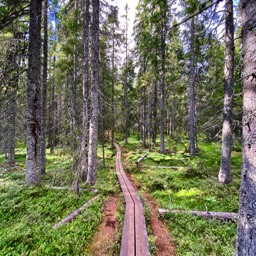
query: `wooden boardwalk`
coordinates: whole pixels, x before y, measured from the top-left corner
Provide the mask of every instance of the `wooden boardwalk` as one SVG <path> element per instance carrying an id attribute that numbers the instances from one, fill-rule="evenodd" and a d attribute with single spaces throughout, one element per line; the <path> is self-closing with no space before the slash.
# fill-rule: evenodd
<path id="1" fill-rule="evenodd" d="M 116 143 L 115 146 L 117 151 L 116 160 L 116 170 L 121 188 L 124 195 L 125 201 L 125 216 L 123 230 L 121 248 L 120 256 L 150 256 L 149 248 L 148 239 L 145 221 L 143 205 L 137 193 L 130 182 L 125 173 L 121 161 L 121 151 L 118 145 Z"/>

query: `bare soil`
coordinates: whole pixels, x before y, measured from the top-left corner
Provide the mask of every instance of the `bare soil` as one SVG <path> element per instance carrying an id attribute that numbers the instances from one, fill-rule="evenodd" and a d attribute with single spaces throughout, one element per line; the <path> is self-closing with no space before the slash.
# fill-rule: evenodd
<path id="1" fill-rule="evenodd" d="M 149 204 L 151 209 L 150 220 L 150 225 L 152 232 L 153 236 L 157 237 L 155 244 L 156 248 L 156 252 L 155 256 L 176 256 L 176 249 L 174 244 L 172 241 L 168 228 L 164 222 L 159 219 L 158 208 L 159 208 L 157 204 L 151 196 L 147 193 L 143 193 L 144 198 L 145 198 L 147 203 Z M 139 189 L 138 188 L 134 179 L 131 175 L 127 173 L 127 175 L 132 184 L 137 191 Z"/>
<path id="2" fill-rule="evenodd" d="M 112 246 L 115 240 L 116 235 L 118 231 L 118 222 L 117 218 L 118 204 L 119 197 L 116 193 L 115 195 L 111 195 L 106 201 L 104 205 L 104 214 L 103 221 L 93 239 L 93 242 L 90 249 L 90 255 L 95 256 L 102 256 L 111 255 L 111 252 Z"/>

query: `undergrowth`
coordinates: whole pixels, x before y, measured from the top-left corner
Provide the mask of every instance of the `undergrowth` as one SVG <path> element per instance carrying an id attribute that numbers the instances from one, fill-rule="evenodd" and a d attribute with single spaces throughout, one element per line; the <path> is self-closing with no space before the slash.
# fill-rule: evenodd
<path id="1" fill-rule="evenodd" d="M 70 154 L 60 149 L 56 149 L 55 154 L 51 155 L 47 154 L 47 173 L 43 178 L 42 186 L 37 187 L 24 185 L 25 173 L 25 150 L 24 145 L 20 144 L 16 150 L 16 167 L 11 171 L 6 169 L 4 163 L 5 159 L 1 155 L 0 186 L 0 255 L 18 256 L 23 255 L 87 255 L 86 251 L 95 232 L 97 227 L 101 223 L 102 217 L 103 203 L 106 195 L 117 192 L 119 189 L 116 179 L 115 171 L 109 167 L 109 164 L 113 165 L 113 161 L 111 155 L 113 154 L 108 144 L 106 151 L 107 167 L 103 168 L 101 164 L 98 171 L 98 182 L 95 187 L 100 195 L 99 199 L 95 201 L 70 223 L 65 224 L 57 229 L 53 229 L 53 225 L 81 206 L 95 195 L 90 187 L 81 184 L 82 189 L 80 195 L 70 192 L 69 189 L 73 179 L 72 170 L 72 160 Z M 52 189 L 51 186 L 61 186 L 68 189 Z M 99 149 L 99 158 L 101 152 Z"/>

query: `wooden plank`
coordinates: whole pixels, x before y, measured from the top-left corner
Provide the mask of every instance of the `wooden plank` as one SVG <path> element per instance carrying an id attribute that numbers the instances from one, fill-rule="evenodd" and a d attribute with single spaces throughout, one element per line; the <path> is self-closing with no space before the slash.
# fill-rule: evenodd
<path id="1" fill-rule="evenodd" d="M 115 144 L 117 152 L 116 157 L 116 170 L 121 189 L 124 195 L 126 205 L 125 210 L 125 216 L 122 237 L 120 256 L 150 256 L 148 243 L 146 226 L 144 214 L 143 205 L 136 191 L 129 180 L 123 168 L 121 161 L 121 151 L 118 145 Z"/>

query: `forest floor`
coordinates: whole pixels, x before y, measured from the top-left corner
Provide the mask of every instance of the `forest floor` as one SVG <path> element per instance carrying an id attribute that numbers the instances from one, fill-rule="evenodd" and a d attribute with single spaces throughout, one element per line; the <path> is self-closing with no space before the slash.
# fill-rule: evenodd
<path id="1" fill-rule="evenodd" d="M 54 155 L 47 154 L 47 173 L 44 177 L 42 187 L 32 187 L 24 184 L 25 170 L 25 145 L 18 143 L 16 151 L 16 168 L 10 171 L 6 169 L 4 156 L 0 154 L 0 255 L 25 255 L 29 254 L 48 255 L 119 255 L 124 212 L 123 197 L 116 197 L 120 193 L 120 189 L 115 171 L 115 152 L 106 143 L 106 167 L 100 166 L 98 172 L 98 181 L 95 187 L 100 195 L 99 199 L 94 202 L 73 221 L 56 229 L 51 228 L 56 223 L 78 208 L 95 195 L 90 187 L 82 184 L 82 193 L 78 195 L 70 192 L 69 187 L 73 180 L 71 168 L 72 164 L 72 153 L 57 147 Z M 221 255 L 228 256 L 234 254 L 235 243 L 236 223 L 225 222 L 200 218 L 184 214 L 167 214 L 163 216 L 159 216 L 157 211 L 159 207 L 172 209 L 238 212 L 238 194 L 240 183 L 240 177 L 241 155 L 239 145 L 232 153 L 232 167 L 233 179 L 232 183 L 226 186 L 218 184 L 217 179 L 220 155 L 220 143 L 207 143 L 203 137 L 199 141 L 199 150 L 197 156 L 191 160 L 187 151 L 188 141 L 181 138 L 174 140 L 167 138 L 166 143 L 167 153 L 163 155 L 158 152 L 158 147 L 142 148 L 138 138 L 134 135 L 129 138 L 129 143 L 125 145 L 120 135 L 117 140 L 122 149 L 124 167 L 142 199 L 145 205 L 145 214 L 148 230 L 150 247 L 152 255 L 178 255 L 182 256 L 199 255 Z M 148 157 L 138 166 L 134 162 L 146 152 Z M 52 186 L 63 187 L 61 190 L 51 189 Z M 102 159 L 102 152 L 99 148 L 99 158 Z M 175 168 L 163 168 L 159 166 L 167 166 Z"/>
<path id="2" fill-rule="evenodd" d="M 131 177 L 135 180 L 142 197 L 149 195 L 160 208 L 190 210 L 234 212 L 238 212 L 239 192 L 241 174 L 241 149 L 239 144 L 234 146 L 234 150 L 232 153 L 232 169 L 233 181 L 228 185 L 224 186 L 218 183 L 217 179 L 220 161 L 221 145 L 217 142 L 207 143 L 204 138 L 199 138 L 199 150 L 195 158 L 191 159 L 187 150 L 188 146 L 188 140 L 181 138 L 174 140 L 169 138 L 166 143 L 166 155 L 159 154 L 159 147 L 142 148 L 136 136 L 132 136 L 126 145 L 120 138 L 119 142 L 123 151 L 124 165 L 125 169 L 129 172 Z M 236 231 L 237 224 L 213 219 L 206 219 L 185 214 L 167 214 L 160 217 L 168 227 L 170 236 L 176 247 L 177 255 L 226 255 L 224 256 L 234 255 Z M 147 157 L 138 167 L 134 162 L 146 153 Z"/>
<path id="3" fill-rule="evenodd" d="M 113 245 L 115 241 L 119 242 L 118 235 L 119 226 L 118 219 L 118 209 L 119 197 L 117 194 L 113 194 L 115 195 L 111 195 L 104 203 L 103 216 L 104 214 L 103 219 L 97 231 L 92 240 L 92 244 L 90 248 L 89 253 L 91 256 L 100 256 L 104 255 L 109 256 L 114 255 L 114 249 Z"/>

